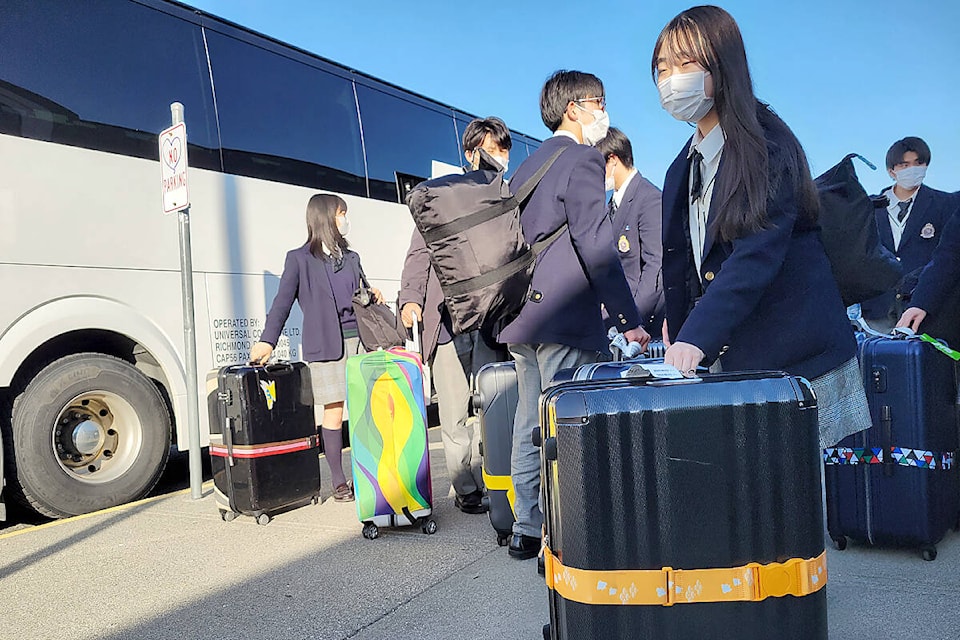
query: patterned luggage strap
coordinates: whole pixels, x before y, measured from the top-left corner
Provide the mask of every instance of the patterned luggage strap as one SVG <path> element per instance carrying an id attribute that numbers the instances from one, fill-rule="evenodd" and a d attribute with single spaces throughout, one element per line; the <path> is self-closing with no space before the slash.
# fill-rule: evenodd
<path id="1" fill-rule="evenodd" d="M 949 470 L 953 468 L 956 452 L 946 452 L 942 453 L 902 447 L 890 447 L 890 455 L 893 462 L 901 466 L 914 467 L 932 470 Z M 823 454 L 824 464 L 831 465 L 883 464 L 883 448 L 867 448 L 833 447 L 824 449 Z"/>
<path id="2" fill-rule="evenodd" d="M 696 569 L 673 569 L 592 571 L 563 565 L 548 547 L 544 547 L 546 586 L 566 599 L 590 605 L 652 605 L 667 606 L 688 603 L 761 601 L 769 597 L 806 596 L 822 589 L 827 583 L 826 551 L 811 559 L 793 558 L 781 563 L 776 562 L 764 565 L 754 563 L 728 568 Z"/>

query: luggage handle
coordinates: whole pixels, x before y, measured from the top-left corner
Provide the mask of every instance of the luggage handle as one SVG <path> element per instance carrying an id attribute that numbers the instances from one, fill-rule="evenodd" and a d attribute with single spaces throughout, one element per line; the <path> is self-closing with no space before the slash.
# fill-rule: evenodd
<path id="1" fill-rule="evenodd" d="M 235 466 L 235 461 L 233 455 L 233 450 L 232 423 L 230 417 L 224 417 L 224 438 L 227 449 L 227 461 L 229 466 L 231 467 Z"/>
<path id="2" fill-rule="evenodd" d="M 403 347 L 408 351 L 412 351 L 416 353 L 420 356 L 421 363 L 425 365 L 423 349 L 422 348 L 422 336 L 420 328 L 420 323 L 414 314 L 412 320 L 413 324 L 408 330 L 412 337 Z"/>
<path id="3" fill-rule="evenodd" d="M 880 409 L 882 457 L 883 465 L 883 473 L 885 477 L 892 477 L 896 464 L 893 458 L 892 451 L 892 414 L 891 407 L 887 405 L 882 405 Z"/>
<path id="4" fill-rule="evenodd" d="M 611 327 L 608 332 L 607 336 L 610 341 L 609 348 L 614 362 L 619 362 L 625 359 L 633 359 L 641 356 L 647 351 L 635 342 L 628 342 L 623 334 L 618 331 L 615 327 Z"/>

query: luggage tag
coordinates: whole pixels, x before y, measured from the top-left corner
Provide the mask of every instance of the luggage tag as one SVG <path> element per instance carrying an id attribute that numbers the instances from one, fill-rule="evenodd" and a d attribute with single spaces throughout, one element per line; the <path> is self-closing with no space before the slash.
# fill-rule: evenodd
<path id="1" fill-rule="evenodd" d="M 671 365 L 663 363 L 646 363 L 642 364 L 636 364 L 627 369 L 620 374 L 620 378 L 667 380 L 697 380 L 700 379 L 696 377 L 690 378 L 685 378 L 679 370 Z"/>

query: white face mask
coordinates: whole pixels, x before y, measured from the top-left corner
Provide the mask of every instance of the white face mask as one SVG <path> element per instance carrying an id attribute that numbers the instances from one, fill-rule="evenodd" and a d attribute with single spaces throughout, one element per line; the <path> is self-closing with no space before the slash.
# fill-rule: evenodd
<path id="1" fill-rule="evenodd" d="M 920 186 L 924 180 L 927 167 L 922 165 L 908 167 L 895 171 L 896 181 L 897 185 L 906 190 L 913 190 Z"/>
<path id="2" fill-rule="evenodd" d="M 708 72 L 699 70 L 694 72 L 672 75 L 657 83 L 661 105 L 667 112 L 678 120 L 695 123 L 702 119 L 713 107 L 715 101 L 705 95 L 705 80 Z"/>
<path id="3" fill-rule="evenodd" d="M 336 222 L 337 228 L 341 235 L 345 237 L 347 236 L 350 230 L 350 220 L 345 217 L 337 217 Z"/>
<path id="4" fill-rule="evenodd" d="M 582 133 L 583 144 L 594 146 L 606 137 L 609 127 L 609 116 L 607 112 L 603 110 L 591 110 L 575 105 L 583 111 L 589 111 L 594 118 L 593 122 L 586 124 L 580 121 Z"/>
<path id="5" fill-rule="evenodd" d="M 605 179 L 605 190 L 610 191 L 615 190 L 615 184 L 613 176 L 607 176 Z"/>
<path id="6" fill-rule="evenodd" d="M 496 156 L 492 156 L 495 161 L 502 167 L 502 171 L 505 173 L 508 171 L 509 163 L 508 159 Z"/>

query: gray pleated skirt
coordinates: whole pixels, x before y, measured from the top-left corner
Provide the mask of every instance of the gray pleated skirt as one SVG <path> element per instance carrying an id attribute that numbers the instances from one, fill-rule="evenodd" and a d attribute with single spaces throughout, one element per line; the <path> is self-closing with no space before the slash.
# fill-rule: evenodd
<path id="1" fill-rule="evenodd" d="M 833 447 L 845 437 L 869 428 L 872 424 L 859 366 L 855 357 L 838 367 L 810 381 L 817 398 L 820 444 L 821 448 Z"/>
<path id="2" fill-rule="evenodd" d="M 364 352 L 358 337 L 346 337 L 344 341 L 344 354 L 338 361 L 314 362 L 308 362 L 315 405 L 323 405 L 345 401 L 346 395 L 345 367 L 347 357 Z"/>

